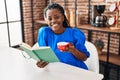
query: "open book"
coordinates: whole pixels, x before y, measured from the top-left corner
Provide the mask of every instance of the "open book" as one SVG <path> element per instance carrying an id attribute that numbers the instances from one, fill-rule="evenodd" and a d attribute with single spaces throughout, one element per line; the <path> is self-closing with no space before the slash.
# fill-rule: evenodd
<path id="1" fill-rule="evenodd" d="M 20 48 L 26 52 L 30 57 L 38 61 L 41 60 L 49 62 L 59 62 L 59 60 L 55 54 L 50 47 L 46 46 L 36 47 L 32 47 L 29 45 L 25 43 L 22 43 L 20 46 Z"/>

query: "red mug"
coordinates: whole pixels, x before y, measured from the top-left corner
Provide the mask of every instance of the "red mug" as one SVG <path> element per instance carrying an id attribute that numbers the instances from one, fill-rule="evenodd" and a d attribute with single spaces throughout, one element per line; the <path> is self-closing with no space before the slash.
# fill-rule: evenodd
<path id="1" fill-rule="evenodd" d="M 58 41 L 57 46 L 60 51 L 65 51 L 65 49 L 69 47 L 70 44 L 67 42 L 59 42 Z"/>

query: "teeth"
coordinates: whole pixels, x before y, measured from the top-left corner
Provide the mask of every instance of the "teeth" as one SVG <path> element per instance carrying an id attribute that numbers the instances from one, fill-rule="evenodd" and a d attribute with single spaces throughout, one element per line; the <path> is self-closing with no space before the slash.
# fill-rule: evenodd
<path id="1" fill-rule="evenodd" d="M 55 26 L 57 26 L 57 24 L 52 25 Z"/>

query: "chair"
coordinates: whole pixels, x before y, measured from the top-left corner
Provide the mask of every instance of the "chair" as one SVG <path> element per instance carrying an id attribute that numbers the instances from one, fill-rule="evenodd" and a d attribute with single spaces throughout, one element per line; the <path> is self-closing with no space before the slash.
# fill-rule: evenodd
<path id="1" fill-rule="evenodd" d="M 90 53 L 90 56 L 85 62 L 88 67 L 88 70 L 93 71 L 97 73 L 99 73 L 99 62 L 98 53 L 96 48 L 94 44 L 88 41 L 87 42 L 86 40 L 85 45 L 87 49 Z"/>

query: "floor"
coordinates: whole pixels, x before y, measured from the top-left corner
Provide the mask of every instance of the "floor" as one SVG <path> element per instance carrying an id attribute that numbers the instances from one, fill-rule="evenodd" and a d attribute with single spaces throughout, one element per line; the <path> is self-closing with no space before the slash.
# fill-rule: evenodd
<path id="1" fill-rule="evenodd" d="M 109 71 L 109 76 L 107 76 L 107 79 L 102 79 L 105 80 L 120 80 L 120 66 L 112 65 L 114 64 L 109 64 L 109 69 L 108 67 Z M 100 73 L 104 74 L 105 67 L 105 63 L 104 62 L 100 62 Z"/>

